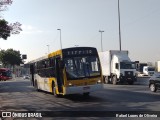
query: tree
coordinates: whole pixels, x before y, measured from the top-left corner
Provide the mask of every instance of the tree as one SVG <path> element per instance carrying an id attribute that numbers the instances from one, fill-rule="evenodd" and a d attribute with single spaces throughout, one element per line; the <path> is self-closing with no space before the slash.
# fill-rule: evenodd
<path id="1" fill-rule="evenodd" d="M 4 11 L 7 10 L 7 5 L 11 5 L 12 4 L 12 0 L 0 0 L 0 11 Z"/>
<path id="2" fill-rule="evenodd" d="M 1 50 L 0 55 L 0 62 L 1 60 L 4 66 L 10 65 L 14 67 L 16 65 L 21 65 L 19 64 L 23 63 L 21 57 L 20 51 L 17 51 L 12 49 L 8 49 L 5 51 L 6 50 Z"/>
<path id="3" fill-rule="evenodd" d="M 10 35 L 10 27 L 8 26 L 8 22 L 3 19 L 4 20 L 0 20 L 0 38 L 2 38 L 6 40 L 8 36 L 9 38 Z"/>
<path id="4" fill-rule="evenodd" d="M 19 22 L 14 23 L 10 23 L 10 24 L 5 20 L 4 19 L 0 19 L 0 38 L 4 38 L 2 39 L 7 40 L 8 36 L 9 38 L 11 34 L 19 34 L 20 32 L 21 30 L 22 32 L 21 25 Z M 12 4 L 12 0 L 0 0 L 0 12 L 3 11 L 7 10 L 7 5 L 11 5 Z"/>
<path id="5" fill-rule="evenodd" d="M 0 19 L 0 38 L 4 38 L 2 39 L 7 40 L 8 36 L 9 38 L 11 34 L 19 34 L 21 30 L 22 31 L 23 30 L 19 27 L 22 25 L 18 22 L 14 23 L 8 25 L 8 22 L 6 20 L 2 19 L 1 21 Z"/>

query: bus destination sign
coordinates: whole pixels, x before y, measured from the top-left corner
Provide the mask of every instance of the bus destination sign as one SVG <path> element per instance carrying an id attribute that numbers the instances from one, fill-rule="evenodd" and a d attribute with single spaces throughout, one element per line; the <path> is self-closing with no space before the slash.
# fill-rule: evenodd
<path id="1" fill-rule="evenodd" d="M 97 52 L 95 48 L 91 48 L 85 49 L 87 48 L 82 49 L 84 48 L 78 49 L 74 48 L 76 49 L 71 48 L 73 49 L 67 49 L 63 50 L 63 55 L 66 56 L 71 56 L 84 55 L 93 55 L 97 54 Z"/>

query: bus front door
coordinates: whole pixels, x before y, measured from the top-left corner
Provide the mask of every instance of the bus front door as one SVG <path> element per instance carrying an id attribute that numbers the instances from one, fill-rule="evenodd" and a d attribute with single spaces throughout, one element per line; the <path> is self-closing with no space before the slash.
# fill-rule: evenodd
<path id="1" fill-rule="evenodd" d="M 61 67 L 61 61 L 60 57 L 58 57 L 54 60 L 56 60 L 55 63 L 56 68 L 55 66 L 56 70 L 56 76 L 58 88 L 59 93 L 62 93 L 63 91 L 63 87 L 62 89 L 63 83 L 63 69 Z"/>

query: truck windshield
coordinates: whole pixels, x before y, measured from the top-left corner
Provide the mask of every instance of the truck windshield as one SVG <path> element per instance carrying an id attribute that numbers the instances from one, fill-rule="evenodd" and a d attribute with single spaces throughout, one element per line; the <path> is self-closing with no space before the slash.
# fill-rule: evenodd
<path id="1" fill-rule="evenodd" d="M 79 57 L 65 58 L 65 66 L 68 80 L 78 79 L 87 77 L 91 77 L 100 76 L 101 72 L 100 74 L 100 66 L 99 59 L 95 56 L 89 56 L 85 57 Z"/>
<path id="2" fill-rule="evenodd" d="M 136 67 L 135 68 L 135 63 L 133 62 L 120 62 L 120 69 L 135 69 Z"/>
<path id="3" fill-rule="evenodd" d="M 155 69 L 151 67 L 150 68 L 149 66 L 148 71 L 155 71 Z"/>

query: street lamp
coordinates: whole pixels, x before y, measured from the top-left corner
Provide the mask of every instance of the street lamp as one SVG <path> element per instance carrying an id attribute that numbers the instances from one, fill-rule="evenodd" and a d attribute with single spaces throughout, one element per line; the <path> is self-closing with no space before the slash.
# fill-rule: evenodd
<path id="1" fill-rule="evenodd" d="M 99 31 L 101 34 L 101 52 L 103 52 L 103 48 L 102 41 L 102 33 L 105 31 L 100 30 Z"/>
<path id="2" fill-rule="evenodd" d="M 62 46 L 61 35 L 61 29 L 56 29 L 60 31 L 60 44 L 62 50 Z"/>
<path id="3" fill-rule="evenodd" d="M 50 51 L 49 49 L 49 45 L 45 45 L 48 47 L 48 55 Z"/>

